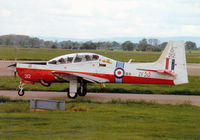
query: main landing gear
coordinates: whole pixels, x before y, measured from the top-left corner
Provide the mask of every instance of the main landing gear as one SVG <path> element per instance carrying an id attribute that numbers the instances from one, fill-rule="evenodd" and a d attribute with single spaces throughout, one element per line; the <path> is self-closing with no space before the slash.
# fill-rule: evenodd
<path id="1" fill-rule="evenodd" d="M 20 82 L 18 93 L 19 96 L 23 96 L 24 94 L 24 83 L 22 82 Z"/>
<path id="2" fill-rule="evenodd" d="M 80 82 L 80 86 L 77 90 L 77 82 L 78 82 L 77 78 L 72 78 L 74 79 L 69 80 L 69 90 L 67 91 L 67 95 L 70 99 L 74 99 L 78 96 L 85 96 L 87 93 L 87 82 L 85 80 L 81 79 Z M 24 89 L 24 84 L 25 84 L 24 82 L 20 82 L 18 93 L 19 96 L 23 96 L 25 92 Z"/>
<path id="3" fill-rule="evenodd" d="M 67 96 L 71 99 L 75 99 L 78 95 L 81 96 L 85 96 L 87 93 L 87 82 L 82 79 L 81 78 L 80 84 L 80 86 L 77 91 L 77 79 L 72 79 L 74 80 L 70 80 L 69 85 L 69 90 L 67 92 Z"/>

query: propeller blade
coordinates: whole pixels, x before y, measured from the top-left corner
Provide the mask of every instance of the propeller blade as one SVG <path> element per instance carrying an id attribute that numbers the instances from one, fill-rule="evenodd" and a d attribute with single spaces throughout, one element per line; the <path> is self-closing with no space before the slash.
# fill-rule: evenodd
<path id="1" fill-rule="evenodd" d="M 17 64 L 15 63 L 16 64 L 12 64 L 7 67 L 15 67 L 15 69 Z"/>
<path id="2" fill-rule="evenodd" d="M 16 79 L 16 77 L 17 73 L 16 68 L 17 63 L 16 63 L 9 65 L 8 68 L 13 71 L 13 74 Z"/>

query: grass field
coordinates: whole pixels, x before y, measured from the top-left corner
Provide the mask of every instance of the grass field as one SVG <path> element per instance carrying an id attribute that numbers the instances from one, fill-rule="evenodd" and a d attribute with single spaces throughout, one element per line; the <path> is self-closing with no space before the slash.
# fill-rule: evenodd
<path id="1" fill-rule="evenodd" d="M 193 106 L 185 104 L 181 105 L 163 105 L 152 103 L 129 101 L 124 102 L 120 101 L 114 101 L 106 103 L 93 102 L 89 100 L 80 100 L 66 101 L 66 111 L 56 111 L 34 112 L 30 112 L 29 107 L 29 101 L 13 101 L 3 97 L 0 97 L 0 139 L 13 139 L 17 140 L 30 139 L 68 139 L 66 140 L 74 139 L 89 140 L 93 139 L 104 140 L 119 140 L 134 139 L 141 140 L 146 139 L 157 140 L 182 139 L 195 140 L 200 139 L 200 107 Z"/>
<path id="2" fill-rule="evenodd" d="M 141 52 L 131 51 L 113 50 L 115 51 L 107 50 L 75 50 L 57 49 L 53 49 L 43 48 L 37 49 L 39 48 L 34 48 L 6 47 L 0 47 L 0 59 L 3 60 L 13 60 L 16 58 L 19 60 L 42 60 L 44 61 L 49 60 L 55 57 L 66 54 L 81 52 L 92 52 L 106 56 L 116 60 L 123 61 L 128 61 L 132 58 L 134 62 L 151 62 L 156 61 L 159 57 L 161 53 L 162 52 Z M 187 52 L 187 62 L 190 63 L 200 63 L 200 51 L 192 51 L 191 53 Z"/>
<path id="3" fill-rule="evenodd" d="M 131 93 L 150 94 L 170 94 L 189 95 L 200 95 L 200 77 L 198 76 L 189 76 L 189 83 L 187 84 L 179 85 L 175 86 L 163 85 L 151 85 L 143 84 L 145 85 L 133 84 L 111 84 L 109 83 L 105 84 L 106 86 L 102 91 L 99 85 L 100 84 L 89 84 L 88 87 L 88 91 L 91 92 L 102 92 L 127 93 Z M 54 83 L 49 87 L 45 87 L 38 83 L 34 84 L 36 85 L 25 85 L 25 90 L 35 90 L 58 91 L 66 91 L 66 90 L 68 87 L 68 83 Z M 10 77 L 4 76 L 6 77 L 0 77 L 0 89 L 6 90 L 11 89 L 16 90 L 18 87 L 20 80 L 19 78 Z"/>

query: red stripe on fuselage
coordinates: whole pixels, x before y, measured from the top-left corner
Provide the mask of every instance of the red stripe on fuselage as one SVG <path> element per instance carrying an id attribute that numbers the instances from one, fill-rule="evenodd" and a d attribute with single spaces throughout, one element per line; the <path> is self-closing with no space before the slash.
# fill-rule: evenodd
<path id="1" fill-rule="evenodd" d="M 38 82 L 39 82 L 39 78 L 40 80 L 41 78 L 46 81 L 49 82 L 54 82 L 58 81 L 56 80 L 54 75 L 52 74 L 51 70 L 37 69 L 21 68 L 17 68 L 17 72 L 21 79 L 29 81 Z"/>
<path id="2" fill-rule="evenodd" d="M 79 73 L 88 75 L 101 78 L 107 79 L 111 82 L 109 83 L 113 83 L 115 82 L 115 78 L 114 74 L 110 74 L 92 73 L 83 72 L 67 71 L 63 71 L 49 70 L 39 69 L 21 68 L 17 68 L 18 75 L 23 79 L 29 81 L 38 82 L 41 78 L 47 82 L 52 83 L 50 82 L 55 82 L 57 81 L 52 73 L 52 71 L 56 72 L 67 73 L 65 74 L 75 73 Z M 174 85 L 174 84 L 173 80 L 164 79 L 150 78 L 145 77 L 129 76 L 124 76 L 123 79 L 123 83 L 141 84 L 157 84 L 170 85 Z M 31 76 L 31 78 L 25 76 L 28 74 L 32 75 Z"/>
<path id="3" fill-rule="evenodd" d="M 129 76 L 124 76 L 123 79 L 123 83 L 127 83 L 142 84 L 153 84 L 168 85 L 174 85 L 174 84 L 173 80 L 164 79 L 150 78 L 143 77 Z"/>

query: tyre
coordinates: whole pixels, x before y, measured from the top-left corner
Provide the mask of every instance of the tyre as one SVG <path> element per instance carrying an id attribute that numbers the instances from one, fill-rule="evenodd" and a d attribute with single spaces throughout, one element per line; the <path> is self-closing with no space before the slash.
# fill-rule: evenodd
<path id="1" fill-rule="evenodd" d="M 24 94 L 24 89 L 21 90 L 20 88 L 18 91 L 18 95 L 21 96 L 25 95 Z"/>
<path id="2" fill-rule="evenodd" d="M 78 94 L 76 93 L 70 93 L 68 89 L 67 94 L 68 98 L 73 99 L 75 99 L 76 98 Z"/>
<path id="3" fill-rule="evenodd" d="M 79 88 L 78 91 L 78 95 L 81 96 L 86 96 L 87 92 L 87 88 L 83 88 L 83 91 L 81 93 L 81 88 Z"/>

